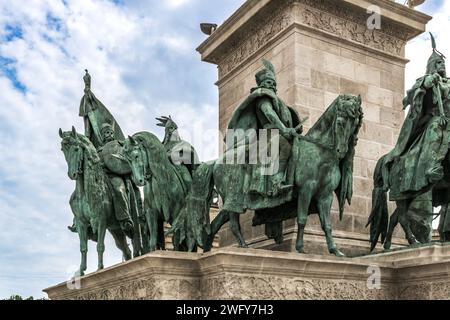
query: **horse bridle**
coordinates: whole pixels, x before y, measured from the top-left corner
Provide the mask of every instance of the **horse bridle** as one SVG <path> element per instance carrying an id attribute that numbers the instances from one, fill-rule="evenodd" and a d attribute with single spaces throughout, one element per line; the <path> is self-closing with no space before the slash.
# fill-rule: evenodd
<path id="1" fill-rule="evenodd" d="M 75 159 L 77 162 L 77 173 L 81 175 L 83 172 L 83 163 L 84 150 L 82 146 L 81 145 L 79 141 L 76 141 L 76 144 L 72 147 L 76 147 L 81 149 L 82 150 L 83 150 L 82 152 L 76 152 L 76 159 Z"/>

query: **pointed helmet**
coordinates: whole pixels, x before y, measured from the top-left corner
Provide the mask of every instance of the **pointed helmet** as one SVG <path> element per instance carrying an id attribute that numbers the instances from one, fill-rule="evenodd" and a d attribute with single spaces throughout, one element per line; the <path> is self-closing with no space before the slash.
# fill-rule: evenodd
<path id="1" fill-rule="evenodd" d="M 432 44 L 433 52 L 428 60 L 426 73 L 429 74 L 433 74 L 438 72 L 437 67 L 437 63 L 441 61 L 445 61 L 446 57 L 440 52 L 436 49 L 436 42 L 434 36 L 430 32 Z"/>
<path id="2" fill-rule="evenodd" d="M 275 68 L 271 62 L 263 58 L 262 62 L 265 68 L 261 71 L 257 72 L 255 76 L 257 85 L 260 86 L 263 81 L 267 79 L 273 80 L 276 84 Z"/>

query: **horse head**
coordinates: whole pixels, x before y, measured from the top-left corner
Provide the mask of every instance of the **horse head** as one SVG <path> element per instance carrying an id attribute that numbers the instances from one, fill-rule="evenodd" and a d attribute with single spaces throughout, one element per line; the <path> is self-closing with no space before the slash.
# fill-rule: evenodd
<path id="1" fill-rule="evenodd" d="M 62 140 L 61 145 L 61 150 L 63 151 L 66 161 L 68 165 L 68 174 L 69 178 L 73 180 L 77 180 L 83 171 L 83 163 L 84 155 L 83 157 L 84 149 L 81 141 L 79 138 L 75 128 L 72 126 L 72 131 L 64 132 L 59 128 L 59 134 Z"/>
<path id="2" fill-rule="evenodd" d="M 335 149 L 340 159 L 344 158 L 348 152 L 349 148 L 353 148 L 356 144 L 357 140 L 357 134 L 362 123 L 363 113 L 361 106 L 362 101 L 361 96 L 345 95 L 340 95 L 336 101 L 336 114 L 333 125 L 335 141 Z"/>
<path id="3" fill-rule="evenodd" d="M 139 186 L 144 186 L 149 179 L 151 175 L 147 171 L 147 154 L 145 150 L 139 140 L 130 136 L 125 140 L 123 149 L 125 158 L 129 161 L 132 171 L 132 178 L 135 183 Z"/>

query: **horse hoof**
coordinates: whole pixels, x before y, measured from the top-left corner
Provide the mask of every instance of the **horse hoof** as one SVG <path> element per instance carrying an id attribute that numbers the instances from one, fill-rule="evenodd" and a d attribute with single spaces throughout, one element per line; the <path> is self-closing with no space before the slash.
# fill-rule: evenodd
<path id="1" fill-rule="evenodd" d="M 385 243 L 383 247 L 385 251 L 390 251 L 391 249 L 391 243 Z"/>
<path id="2" fill-rule="evenodd" d="M 340 251 L 340 250 L 336 248 L 333 248 L 329 250 L 330 254 L 332 254 L 336 256 L 337 257 L 345 257 L 345 254 Z"/>
<path id="3" fill-rule="evenodd" d="M 412 246 L 419 245 L 420 243 L 415 237 L 411 237 L 413 238 L 408 239 L 408 242 L 410 246 Z"/>
<path id="4" fill-rule="evenodd" d="M 307 254 L 303 248 L 298 249 L 300 248 L 296 248 L 296 249 L 299 254 Z"/>
<path id="5" fill-rule="evenodd" d="M 240 244 L 239 247 L 245 249 L 250 247 L 246 244 Z"/>
<path id="6" fill-rule="evenodd" d="M 80 270 L 79 270 L 76 272 L 75 272 L 74 276 L 72 277 L 77 278 L 81 277 L 85 275 L 84 271 Z"/>

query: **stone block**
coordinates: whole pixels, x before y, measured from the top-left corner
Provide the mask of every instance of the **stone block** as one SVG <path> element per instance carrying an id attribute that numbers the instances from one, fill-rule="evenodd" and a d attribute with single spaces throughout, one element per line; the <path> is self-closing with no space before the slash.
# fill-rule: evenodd
<path id="1" fill-rule="evenodd" d="M 368 92 L 367 101 L 384 107 L 391 108 L 393 107 L 394 100 L 393 99 L 394 96 L 392 91 L 384 89 L 374 86 L 370 85 L 368 88 Z"/>
<path id="2" fill-rule="evenodd" d="M 404 120 L 404 113 L 401 109 L 381 108 L 380 111 L 380 122 L 384 124 L 393 128 L 400 128 Z"/>
<path id="3" fill-rule="evenodd" d="M 314 89 L 299 85 L 296 85 L 296 101 L 301 101 L 301 104 L 305 106 L 317 109 L 324 110 L 324 95 L 322 91 L 320 90 Z"/>
<path id="4" fill-rule="evenodd" d="M 361 83 L 343 78 L 341 78 L 340 81 L 340 89 L 339 93 L 342 94 L 346 94 L 361 95 L 363 101 L 367 101 L 368 93 L 368 88 L 366 84 Z"/>
<path id="5" fill-rule="evenodd" d="M 380 111 L 381 107 L 372 103 L 364 102 L 362 106 L 363 107 L 364 115 L 364 121 L 371 121 L 376 123 L 380 123 Z"/>
<path id="6" fill-rule="evenodd" d="M 378 161 L 381 155 L 381 145 L 378 143 L 363 139 L 359 139 L 358 144 L 355 149 L 355 155 L 370 160 L 374 160 Z"/>
<path id="7" fill-rule="evenodd" d="M 360 157 L 355 157 L 354 160 L 354 168 L 353 170 L 354 176 L 366 178 L 371 178 L 370 174 L 369 176 L 368 160 L 364 159 Z"/>
<path id="8" fill-rule="evenodd" d="M 395 142 L 391 141 L 393 136 L 391 126 L 381 125 L 370 121 L 366 119 L 363 123 L 360 130 L 359 137 L 365 139 L 376 142 L 391 145 Z"/>
<path id="9" fill-rule="evenodd" d="M 295 67 L 294 65 L 295 71 L 295 83 L 301 85 L 306 86 L 308 87 L 312 85 L 312 71 L 310 67 L 303 65 L 296 65 Z"/>
<path id="10" fill-rule="evenodd" d="M 338 93 L 339 91 L 339 77 L 327 74 L 313 69 L 312 71 L 311 69 L 311 85 L 313 88 L 320 89 L 324 91 Z"/>
<path id="11" fill-rule="evenodd" d="M 355 64 L 355 78 L 357 82 L 364 83 L 376 86 L 380 86 L 381 74 L 380 70 L 362 63 L 359 63 Z"/>
<path id="12" fill-rule="evenodd" d="M 325 52 L 323 55 L 325 71 L 332 74 L 343 77 L 351 79 L 355 79 L 355 67 L 357 63 L 350 59 L 345 58 L 339 55 Z"/>
<path id="13" fill-rule="evenodd" d="M 362 196 L 367 198 L 371 198 L 372 195 L 373 183 L 372 179 L 359 177 L 354 177 L 353 179 L 354 189 L 355 195 Z"/>
<path id="14" fill-rule="evenodd" d="M 297 58 L 296 62 L 298 65 L 302 65 L 307 66 L 319 71 L 324 71 L 325 69 L 324 55 L 325 53 L 319 50 L 308 47 L 297 43 L 296 46 L 296 54 Z"/>
<path id="15" fill-rule="evenodd" d="M 341 47 L 340 50 L 340 55 L 345 58 L 347 58 L 353 60 L 362 64 L 366 64 L 367 62 L 367 54 L 363 54 L 354 50 L 349 49 Z"/>

